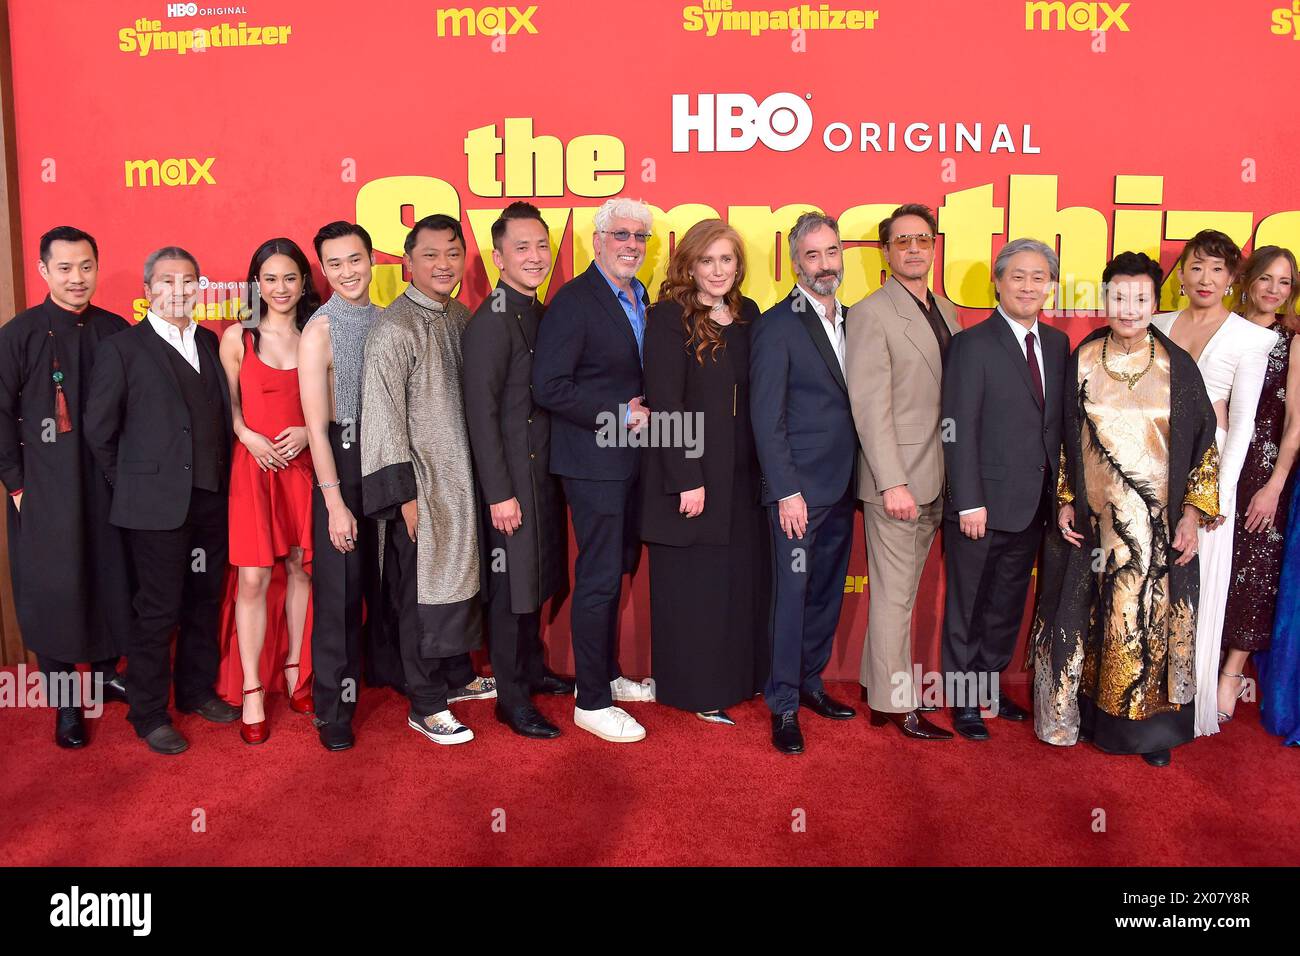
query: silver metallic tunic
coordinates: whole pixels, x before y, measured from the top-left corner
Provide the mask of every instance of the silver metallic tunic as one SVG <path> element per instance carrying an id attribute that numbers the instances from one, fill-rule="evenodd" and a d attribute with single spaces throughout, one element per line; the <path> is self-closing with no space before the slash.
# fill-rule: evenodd
<path id="1" fill-rule="evenodd" d="M 471 314 L 467 308 L 453 299 L 445 306 L 411 286 L 381 313 L 366 341 L 362 382 L 361 451 L 366 514 L 399 521 L 401 504 L 417 499 L 417 598 L 419 605 L 447 605 L 476 596 L 480 586 L 475 493 L 471 453 L 463 406 L 461 336 Z"/>

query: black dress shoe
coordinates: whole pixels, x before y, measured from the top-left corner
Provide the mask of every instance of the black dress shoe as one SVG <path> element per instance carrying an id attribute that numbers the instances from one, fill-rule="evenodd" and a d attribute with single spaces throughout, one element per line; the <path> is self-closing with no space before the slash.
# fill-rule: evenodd
<path id="1" fill-rule="evenodd" d="M 530 704 L 508 709 L 498 703 L 494 709 L 497 720 L 509 727 L 515 734 L 532 739 L 552 739 L 561 735 L 560 729 L 548 721 Z"/>
<path id="2" fill-rule="evenodd" d="M 894 724 L 905 736 L 917 739 L 936 740 L 949 740 L 954 738 L 952 733 L 931 723 L 916 710 L 903 713 L 895 713 L 879 712 L 872 710 L 870 720 L 871 726 L 883 726 L 890 723 Z"/>
<path id="3" fill-rule="evenodd" d="M 129 703 L 124 679 L 122 675 L 115 673 L 112 678 L 102 681 L 102 694 L 104 702 L 112 702 Z"/>
<path id="4" fill-rule="evenodd" d="M 213 698 L 196 708 L 188 710 L 182 710 L 183 713 L 196 714 L 211 722 L 222 723 L 229 723 L 238 720 L 242 714 L 240 708 L 231 705 L 217 697 Z"/>
<path id="5" fill-rule="evenodd" d="M 772 743 L 777 750 L 786 754 L 798 754 L 804 752 L 804 741 L 799 725 L 796 711 L 791 711 L 780 714 L 772 714 Z"/>
<path id="6" fill-rule="evenodd" d="M 542 679 L 532 686 L 533 693 L 538 693 L 559 696 L 568 696 L 573 694 L 576 686 L 575 682 L 548 671 L 545 671 Z"/>
<path id="7" fill-rule="evenodd" d="M 318 722 L 317 726 L 319 739 L 323 747 L 329 751 L 341 751 L 349 749 L 354 745 L 355 739 L 350 723 L 332 723 Z"/>
<path id="8" fill-rule="evenodd" d="M 825 718 L 837 720 L 848 720 L 856 716 L 856 711 L 852 708 L 842 704 L 829 697 L 824 690 L 815 692 L 800 692 L 800 705 Z"/>
<path id="9" fill-rule="evenodd" d="M 976 740 L 988 740 L 990 735 L 980 715 L 979 708 L 973 707 L 954 708 L 952 724 L 955 731 L 967 739 Z"/>
<path id="10" fill-rule="evenodd" d="M 1171 752 L 1168 748 L 1164 750 L 1142 754 L 1144 761 L 1149 765 L 1155 767 L 1164 767 L 1170 765 L 1171 761 Z"/>
<path id="11" fill-rule="evenodd" d="M 150 749 L 157 753 L 167 755 L 174 755 L 184 752 L 189 746 L 187 740 L 169 724 L 164 724 L 153 731 L 144 738 Z"/>
<path id="12" fill-rule="evenodd" d="M 82 710 L 78 707 L 61 707 L 56 709 L 56 718 L 54 739 L 58 746 L 67 749 L 76 749 L 86 746 L 88 740 Z"/>
<path id="13" fill-rule="evenodd" d="M 1026 710 L 1020 707 L 1006 695 L 1000 694 L 998 698 L 998 711 L 997 716 L 1001 718 L 1013 721 L 1024 721 L 1028 720 L 1030 715 Z"/>

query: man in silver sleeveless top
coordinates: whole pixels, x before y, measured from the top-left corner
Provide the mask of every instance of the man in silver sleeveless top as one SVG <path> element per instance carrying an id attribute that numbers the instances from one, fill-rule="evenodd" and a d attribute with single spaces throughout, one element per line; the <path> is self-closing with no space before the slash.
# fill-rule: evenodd
<path id="1" fill-rule="evenodd" d="M 395 651 L 384 641 L 379 572 L 379 541 L 375 522 L 365 517 L 362 508 L 360 436 L 360 380 L 365 339 L 382 310 L 369 301 L 373 244 L 368 233 L 358 225 L 338 220 L 321 228 L 314 240 L 317 256 L 333 294 L 306 324 L 299 347 L 299 382 L 317 484 L 313 499 L 313 627 L 311 639 L 317 728 L 323 747 L 336 752 L 353 746 L 352 717 L 357 702 L 364 642 L 368 685 L 402 684 Z"/>

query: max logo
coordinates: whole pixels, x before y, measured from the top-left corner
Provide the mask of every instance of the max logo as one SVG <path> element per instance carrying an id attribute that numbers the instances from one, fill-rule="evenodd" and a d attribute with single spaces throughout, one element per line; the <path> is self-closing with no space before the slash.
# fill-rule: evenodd
<path id="1" fill-rule="evenodd" d="M 1063 30 L 1067 28 L 1077 31 L 1105 31 L 1113 28 L 1123 32 L 1130 32 L 1123 16 L 1132 3 L 1125 2 L 1113 7 L 1107 2 L 1076 2 L 1068 4 L 1061 2 L 1025 2 L 1025 30 Z"/>
<path id="2" fill-rule="evenodd" d="M 209 157 L 202 160 L 191 158 L 173 158 L 160 161 L 154 159 L 125 161 L 125 184 L 127 188 L 142 186 L 190 186 L 202 183 L 215 185 L 210 169 L 216 157 Z"/>
<path id="3" fill-rule="evenodd" d="M 522 31 L 534 35 L 539 32 L 530 20 L 538 9 L 537 5 L 532 5 L 521 12 L 516 6 L 491 6 L 476 10 L 471 7 L 438 9 L 437 14 L 437 33 L 439 37 L 447 36 L 449 27 L 451 36 L 460 37 L 463 31 L 466 36 L 485 36 L 514 35 Z"/>

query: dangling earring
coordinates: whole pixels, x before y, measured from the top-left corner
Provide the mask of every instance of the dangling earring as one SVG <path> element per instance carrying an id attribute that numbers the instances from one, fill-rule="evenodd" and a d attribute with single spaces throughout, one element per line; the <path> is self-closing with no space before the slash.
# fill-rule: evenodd
<path id="1" fill-rule="evenodd" d="M 1234 287 L 1230 284 L 1227 288 L 1226 293 L 1227 296 L 1232 296 L 1234 291 Z"/>
<path id="2" fill-rule="evenodd" d="M 1180 297 L 1185 295 L 1185 291 L 1183 285 L 1180 283 L 1179 293 Z"/>
<path id="3" fill-rule="evenodd" d="M 1249 302 L 1249 296 L 1248 291 L 1243 291 L 1242 296 L 1242 301 L 1243 305 L 1248 304 Z"/>

